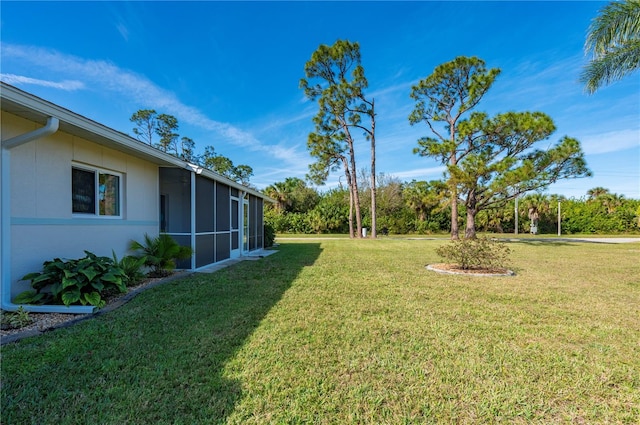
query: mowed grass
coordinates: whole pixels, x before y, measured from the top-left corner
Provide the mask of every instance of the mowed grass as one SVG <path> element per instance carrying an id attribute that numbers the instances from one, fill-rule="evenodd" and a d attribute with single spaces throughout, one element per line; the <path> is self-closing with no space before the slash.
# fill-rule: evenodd
<path id="1" fill-rule="evenodd" d="M 531 423 L 640 423 L 640 244 L 599 244 L 531 241 L 509 243 L 515 277 L 480 277 L 441 275 L 426 270 L 424 265 L 441 261 L 434 249 L 446 241 L 384 239 L 380 240 L 307 240 L 282 242 L 279 253 L 254 262 L 244 262 L 211 275 L 198 275 L 149 290 L 113 313 L 2 348 L 2 423 L 209 424 L 276 424 Z"/>

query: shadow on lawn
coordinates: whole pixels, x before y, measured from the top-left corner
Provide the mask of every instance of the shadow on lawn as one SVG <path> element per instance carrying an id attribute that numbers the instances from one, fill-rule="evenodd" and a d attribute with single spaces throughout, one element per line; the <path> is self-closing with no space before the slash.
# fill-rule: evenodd
<path id="1" fill-rule="evenodd" d="M 225 367 L 232 360 L 274 305 L 279 301 L 303 268 L 312 265 L 321 253 L 320 243 L 282 244 L 278 253 L 257 261 L 245 261 L 212 274 L 196 274 L 149 290 L 116 311 L 66 329 L 62 329 L 3 348 L 2 381 L 3 416 L 8 423 L 224 423 L 242 397 L 242 383 L 225 375 Z"/>

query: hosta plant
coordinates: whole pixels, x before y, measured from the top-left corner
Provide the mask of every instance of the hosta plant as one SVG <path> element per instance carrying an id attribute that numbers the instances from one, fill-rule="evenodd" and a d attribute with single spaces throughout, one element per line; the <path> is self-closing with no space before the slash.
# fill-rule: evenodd
<path id="1" fill-rule="evenodd" d="M 125 277 L 123 270 L 119 267 L 109 257 L 99 257 L 89 251 L 85 251 L 86 256 L 80 259 L 64 260 L 57 258 L 43 263 L 43 271 L 26 274 L 21 280 L 30 281 L 34 291 L 27 291 L 20 294 L 15 298 L 14 303 L 28 303 L 43 304 L 48 303 L 70 305 L 74 304 L 91 305 L 101 308 L 107 303 L 102 296 L 108 292 L 118 291 L 123 293 L 127 291 L 124 281 Z"/>

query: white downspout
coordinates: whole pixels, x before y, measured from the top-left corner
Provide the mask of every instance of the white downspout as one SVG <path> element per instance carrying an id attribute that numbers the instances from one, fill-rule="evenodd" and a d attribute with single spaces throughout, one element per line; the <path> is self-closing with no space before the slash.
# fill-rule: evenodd
<path id="1" fill-rule="evenodd" d="M 240 239 L 240 244 L 241 248 L 240 253 L 241 257 L 247 256 L 249 252 L 248 239 L 248 235 L 245 235 L 244 209 L 246 192 L 241 190 L 239 194 L 240 194 L 239 222 L 240 226 L 239 225 L 240 233 L 239 231 Z M 247 249 L 245 252 L 245 246 L 244 241 L 246 236 L 247 240 Z"/>
<path id="2" fill-rule="evenodd" d="M 59 126 L 59 120 L 54 117 L 49 117 L 45 126 L 30 132 L 1 141 L 1 147 L 0 152 L 1 160 L 0 183 L 0 261 L 1 309 L 5 311 L 15 311 L 20 307 L 29 312 L 46 313 L 61 313 L 84 314 L 93 313 L 94 306 L 82 306 L 26 305 L 16 305 L 11 302 L 11 207 L 10 150 L 18 146 L 55 133 Z"/>
<path id="3" fill-rule="evenodd" d="M 191 175 L 190 186 L 190 196 L 191 200 L 190 205 L 190 219 L 191 223 L 190 232 L 190 244 L 192 251 L 191 261 L 190 266 L 193 271 L 196 267 L 196 210 L 197 206 L 196 193 L 196 172 L 193 171 L 189 174 Z"/>

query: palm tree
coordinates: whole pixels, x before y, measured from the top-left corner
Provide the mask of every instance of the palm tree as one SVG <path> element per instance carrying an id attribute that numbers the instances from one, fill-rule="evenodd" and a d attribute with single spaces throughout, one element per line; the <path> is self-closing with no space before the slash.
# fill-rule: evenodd
<path id="1" fill-rule="evenodd" d="M 534 228 L 537 229 L 540 217 L 546 216 L 550 211 L 550 201 L 547 195 L 540 193 L 532 193 L 523 198 L 523 211 L 526 211 L 530 222 L 530 229 Z"/>
<path id="2" fill-rule="evenodd" d="M 618 207 L 622 206 L 625 198 L 621 195 L 608 193 L 608 194 L 601 195 L 598 199 L 606 210 L 608 214 L 613 214 Z"/>
<path id="3" fill-rule="evenodd" d="M 623 1 L 613 1 L 602 9 L 599 16 L 595 18 L 590 26 L 585 45 L 586 52 L 592 54 L 593 58 L 585 68 L 581 76 L 580 81 L 586 84 L 587 93 L 593 94 L 600 87 L 621 79 L 625 76 L 640 68 L 640 0 L 625 0 Z"/>
<path id="4" fill-rule="evenodd" d="M 285 182 L 277 182 L 265 188 L 264 192 L 270 197 L 276 201 L 276 210 L 282 213 L 290 202 L 290 192 Z"/>
<path id="5" fill-rule="evenodd" d="M 603 195 L 610 194 L 610 190 L 603 187 L 596 187 L 587 191 L 587 194 L 588 198 L 592 200 L 597 198 Z"/>
<path id="6" fill-rule="evenodd" d="M 408 207 L 415 212 L 419 221 L 424 222 L 429 214 L 433 210 L 441 204 L 443 199 L 443 186 L 441 182 L 435 181 L 428 182 L 424 181 L 417 181 L 413 181 L 404 186 L 402 195 L 405 202 Z"/>

